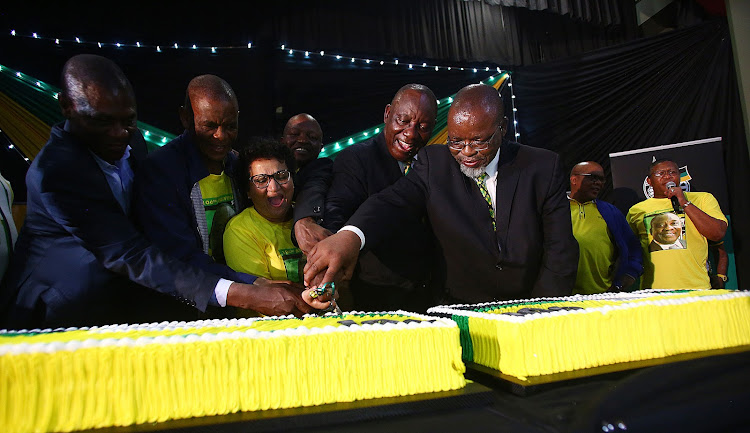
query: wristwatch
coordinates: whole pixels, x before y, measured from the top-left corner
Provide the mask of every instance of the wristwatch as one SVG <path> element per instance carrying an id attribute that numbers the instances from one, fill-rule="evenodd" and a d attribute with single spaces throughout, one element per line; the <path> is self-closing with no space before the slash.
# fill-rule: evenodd
<path id="1" fill-rule="evenodd" d="M 716 276 L 724 282 L 726 283 L 728 281 L 728 277 L 726 275 L 717 273 Z"/>

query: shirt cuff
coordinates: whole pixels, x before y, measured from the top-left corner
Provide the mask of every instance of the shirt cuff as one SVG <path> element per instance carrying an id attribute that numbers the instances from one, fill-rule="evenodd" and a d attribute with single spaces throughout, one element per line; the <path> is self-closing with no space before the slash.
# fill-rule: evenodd
<path id="1" fill-rule="evenodd" d="M 346 225 L 339 230 L 339 232 L 344 231 L 349 231 L 353 232 L 359 237 L 361 242 L 360 249 L 361 250 L 364 248 L 365 244 L 365 236 L 363 232 L 358 228 L 356 226 L 350 225 Z"/>
<path id="2" fill-rule="evenodd" d="M 227 297 L 229 288 L 232 283 L 232 281 L 225 279 L 221 278 L 216 285 L 214 292 L 218 303 L 222 307 L 226 307 L 227 301 Z"/>

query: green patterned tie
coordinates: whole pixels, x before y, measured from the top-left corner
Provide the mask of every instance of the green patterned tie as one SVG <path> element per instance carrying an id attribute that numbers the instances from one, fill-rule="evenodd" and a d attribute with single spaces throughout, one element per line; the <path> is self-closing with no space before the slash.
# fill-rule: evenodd
<path id="1" fill-rule="evenodd" d="M 488 205 L 494 231 L 496 228 L 495 213 L 492 204 L 491 198 L 488 191 L 486 187 L 485 181 L 489 175 L 485 172 L 475 179 L 475 180 L 483 197 Z"/>
<path id="2" fill-rule="evenodd" d="M 410 170 L 410 167 L 412 163 L 411 159 L 410 161 L 404 162 L 404 170 L 403 174 L 406 175 L 407 175 Z"/>

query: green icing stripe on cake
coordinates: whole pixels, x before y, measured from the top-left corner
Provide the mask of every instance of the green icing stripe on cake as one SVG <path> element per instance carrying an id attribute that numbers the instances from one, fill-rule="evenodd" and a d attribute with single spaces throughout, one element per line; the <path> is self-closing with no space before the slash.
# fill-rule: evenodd
<path id="1" fill-rule="evenodd" d="M 452 315 L 451 319 L 457 323 L 460 331 L 460 342 L 462 349 L 462 360 L 465 362 L 473 362 L 474 355 L 473 350 L 473 345 L 470 333 L 469 324 L 469 316 Z"/>

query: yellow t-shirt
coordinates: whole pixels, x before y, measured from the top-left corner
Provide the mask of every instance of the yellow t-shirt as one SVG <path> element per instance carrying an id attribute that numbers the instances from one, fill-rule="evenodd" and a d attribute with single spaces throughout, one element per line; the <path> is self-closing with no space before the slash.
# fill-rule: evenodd
<path id="1" fill-rule="evenodd" d="M 305 259 L 299 248 L 295 247 L 291 240 L 292 220 L 279 223 L 273 223 L 267 220 L 258 213 L 255 208 L 251 206 L 229 221 L 224 234 L 224 252 L 227 263 L 233 270 L 275 280 L 289 280 L 295 282 L 301 282 Z"/>
<path id="2" fill-rule="evenodd" d="M 644 273 L 641 279 L 641 288 L 670 289 L 709 289 L 710 285 L 707 267 L 708 252 L 707 239 L 697 231 L 693 223 L 683 212 L 676 215 L 683 221 L 681 237 L 667 249 L 658 245 L 651 234 L 651 220 L 659 214 L 674 213 L 670 199 L 651 198 L 636 204 L 628 212 L 627 221 L 640 240 L 644 259 Z M 700 192 L 686 192 L 685 197 L 695 206 L 713 218 L 728 222 L 715 198 L 710 193 Z"/>
<path id="3" fill-rule="evenodd" d="M 234 215 L 233 202 L 234 199 L 232 191 L 231 182 L 228 176 L 223 172 L 218 175 L 210 174 L 198 182 L 200 189 L 204 207 L 209 237 L 209 255 L 213 256 L 213 250 L 221 245 L 216 245 L 216 240 L 220 240 L 221 235 L 228 220 Z M 217 219 L 217 227 L 218 233 L 213 233 L 214 225 L 214 220 L 216 215 L 220 215 Z"/>
<path id="4" fill-rule="evenodd" d="M 591 294 L 605 292 L 612 286 L 616 251 L 607 225 L 594 202 L 580 203 L 574 199 L 569 199 L 573 232 L 579 246 L 579 256 L 577 276 L 573 292 L 575 294 Z"/>

